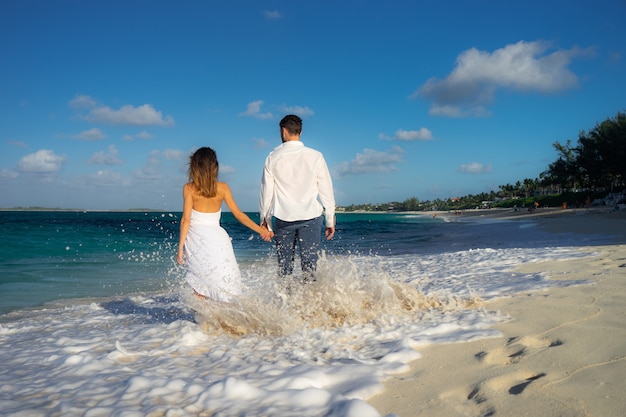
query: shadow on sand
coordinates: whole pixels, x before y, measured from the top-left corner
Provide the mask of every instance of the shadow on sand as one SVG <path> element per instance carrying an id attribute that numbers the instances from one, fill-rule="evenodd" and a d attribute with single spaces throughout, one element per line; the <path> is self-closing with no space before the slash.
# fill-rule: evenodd
<path id="1" fill-rule="evenodd" d="M 114 300 L 106 302 L 100 304 L 103 308 L 115 315 L 134 315 L 143 317 L 150 322 L 168 324 L 180 320 L 184 320 L 196 323 L 195 315 L 191 310 L 187 310 L 172 306 L 154 305 L 140 305 L 129 298 L 121 300 Z M 165 297 L 157 297 L 153 300 L 159 304 L 172 304 L 178 300 Z"/>

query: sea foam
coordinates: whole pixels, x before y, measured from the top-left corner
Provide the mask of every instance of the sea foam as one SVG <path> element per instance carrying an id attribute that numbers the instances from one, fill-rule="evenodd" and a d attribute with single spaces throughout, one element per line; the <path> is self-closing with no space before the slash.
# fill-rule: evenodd
<path id="1" fill-rule="evenodd" d="M 327 256 L 320 263 L 316 282 L 304 285 L 299 282 L 280 282 L 274 277 L 273 263 L 263 259 L 241 268 L 249 289 L 236 304 L 202 302 L 191 295 L 184 285 L 158 294 L 140 294 L 107 299 L 57 302 L 35 310 L 22 310 L 2 316 L 0 328 L 0 402 L 4 415 L 61 416 L 205 416 L 379 416 L 365 400 L 383 391 L 383 382 L 391 376 L 408 370 L 409 363 L 420 358 L 419 347 L 432 344 L 458 342 L 501 336 L 492 326 L 510 318 L 483 308 L 480 300 L 526 291 L 534 291 L 556 285 L 573 285 L 581 282 L 549 281 L 542 274 L 528 275 L 513 272 L 518 263 L 568 259 L 592 255 L 573 248 L 547 248 L 531 249 L 507 248 L 503 249 L 474 249 L 436 254 L 389 256 Z"/>

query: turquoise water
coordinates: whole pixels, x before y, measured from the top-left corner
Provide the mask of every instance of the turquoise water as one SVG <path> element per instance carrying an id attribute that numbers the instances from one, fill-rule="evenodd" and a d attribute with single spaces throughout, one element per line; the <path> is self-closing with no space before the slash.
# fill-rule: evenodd
<path id="1" fill-rule="evenodd" d="M 4 241 L 0 251 L 0 314 L 56 300 L 76 298 L 101 297 L 166 290 L 180 283 L 182 270 L 173 262 L 178 242 L 179 212 L 74 212 L 0 211 L 0 231 Z M 521 247 L 548 246 L 556 242 L 555 236 L 520 228 L 518 221 L 494 224 L 453 221 L 449 222 L 428 216 L 392 213 L 338 213 L 337 218 L 337 231 L 334 239 L 322 245 L 327 253 L 339 256 L 355 254 L 370 256 L 382 256 L 433 253 L 464 250 L 483 247 Z M 242 266 L 260 259 L 274 256 L 274 245 L 262 241 L 251 231 L 236 221 L 231 213 L 223 213 L 222 224 L 231 237 L 237 258 Z M 248 213 L 253 220 L 258 221 L 258 213 Z M 564 244 L 561 236 L 558 244 Z"/>
<path id="2" fill-rule="evenodd" d="M 59 299 L 109 296 L 167 289 L 180 279 L 180 268 L 173 262 L 177 247 L 180 213 L 151 212 L 11 211 L 0 212 L 0 229 L 4 242 L 0 250 L 0 313 Z M 414 229 L 432 223 L 427 217 L 423 225 L 421 219 L 391 214 L 338 215 L 339 225 L 334 241 L 324 244 L 328 252 L 387 251 L 391 247 L 412 244 L 423 238 L 414 233 L 412 238 L 402 237 L 406 229 L 397 225 L 412 224 Z M 259 258 L 273 256 L 273 245 L 262 241 L 251 231 L 236 221 L 231 213 L 223 213 L 222 224 L 231 237 L 238 261 L 244 264 Z M 248 213 L 253 220 L 258 221 L 258 214 Z"/>
<path id="3" fill-rule="evenodd" d="M 13 309 L 58 299 L 84 297 L 93 297 L 124 293 L 136 290 L 151 290 L 161 288 L 167 283 L 166 277 L 170 262 L 166 259 L 170 254 L 175 231 L 172 219 L 158 214 L 71 212 L 0 212 L 0 227 L 5 243 L 0 250 L 0 262 L 2 269 L 0 280 L 0 311 L 5 312 Z"/>

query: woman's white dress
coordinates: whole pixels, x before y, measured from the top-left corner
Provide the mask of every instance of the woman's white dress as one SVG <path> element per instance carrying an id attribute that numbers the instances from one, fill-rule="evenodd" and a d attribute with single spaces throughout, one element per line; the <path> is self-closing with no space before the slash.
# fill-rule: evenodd
<path id="1" fill-rule="evenodd" d="M 242 283 L 240 271 L 234 253 L 231 240 L 226 231 L 220 226 L 221 210 L 214 213 L 208 213 L 192 210 L 189 228 L 184 247 L 185 251 L 187 268 L 186 280 L 196 292 L 217 301 L 232 302 L 242 291 Z"/>

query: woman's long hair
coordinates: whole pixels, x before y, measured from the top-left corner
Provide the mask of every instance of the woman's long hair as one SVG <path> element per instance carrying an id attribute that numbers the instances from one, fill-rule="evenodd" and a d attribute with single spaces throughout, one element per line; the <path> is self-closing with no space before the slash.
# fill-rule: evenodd
<path id="1" fill-rule="evenodd" d="M 190 157 L 188 174 L 189 180 L 194 186 L 199 195 L 207 198 L 216 196 L 217 192 L 217 182 L 219 165 L 215 151 L 209 147 L 202 147 L 195 151 Z"/>

